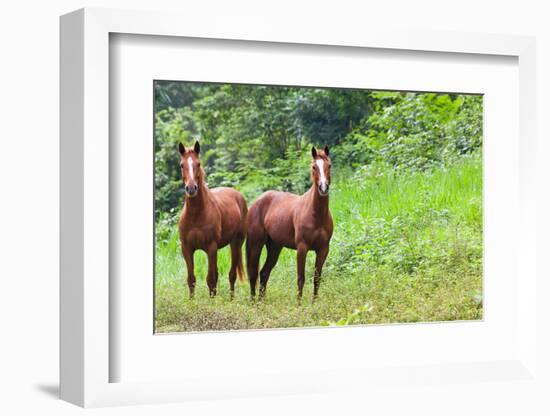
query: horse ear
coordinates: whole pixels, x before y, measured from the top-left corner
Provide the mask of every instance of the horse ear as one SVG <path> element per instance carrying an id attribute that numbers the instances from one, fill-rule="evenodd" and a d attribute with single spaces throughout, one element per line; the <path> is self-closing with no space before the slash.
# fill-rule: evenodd
<path id="1" fill-rule="evenodd" d="M 197 155 L 200 153 L 200 144 L 197 140 L 194 145 L 194 150 Z"/>
<path id="2" fill-rule="evenodd" d="M 328 145 L 325 145 L 324 150 L 325 155 L 328 156 L 329 156 L 329 149 Z"/>
<path id="3" fill-rule="evenodd" d="M 315 158 L 317 157 L 317 151 L 315 147 L 316 146 L 312 146 L 311 153 L 312 153 L 312 157 Z"/>
<path id="4" fill-rule="evenodd" d="M 182 156 L 185 152 L 185 148 L 181 142 L 179 142 L 178 147 L 179 152 Z"/>

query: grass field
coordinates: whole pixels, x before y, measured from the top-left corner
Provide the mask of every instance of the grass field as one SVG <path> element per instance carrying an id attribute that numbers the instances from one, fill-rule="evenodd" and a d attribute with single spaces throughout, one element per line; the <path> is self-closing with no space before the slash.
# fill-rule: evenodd
<path id="1" fill-rule="evenodd" d="M 155 312 L 156 332 L 172 332 L 337 325 L 482 319 L 482 159 L 478 153 L 462 158 L 450 166 L 437 168 L 429 172 L 398 174 L 390 170 L 383 173 L 365 170 L 349 174 L 334 172 L 331 186 L 330 205 L 335 227 L 328 258 L 324 268 L 318 301 L 311 303 L 314 252 L 310 252 L 307 259 L 304 298 L 300 305 L 296 299 L 296 254 L 294 250 L 284 249 L 268 283 L 266 299 L 254 302 L 250 300 L 248 282 L 237 283 L 234 301 L 230 301 L 228 288 L 229 248 L 218 251 L 219 278 L 217 298 L 209 298 L 206 283 L 206 256 L 202 251 L 195 254 L 197 285 L 195 299 L 189 300 L 186 279 L 186 270 L 180 250 L 177 228 L 172 222 L 163 237 L 157 239 L 155 259 Z"/>

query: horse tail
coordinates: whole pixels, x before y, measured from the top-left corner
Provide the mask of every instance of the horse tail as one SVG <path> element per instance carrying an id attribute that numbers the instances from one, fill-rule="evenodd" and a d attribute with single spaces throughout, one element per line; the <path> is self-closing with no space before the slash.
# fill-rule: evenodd
<path id="1" fill-rule="evenodd" d="M 237 255 L 236 270 L 239 281 L 243 282 L 244 280 L 243 263 L 242 254 L 242 250 L 240 246 L 237 253 Z"/>
<path id="2" fill-rule="evenodd" d="M 247 223 L 248 209 L 245 198 L 241 196 L 241 213 L 242 229 L 244 238 L 246 238 L 247 232 Z M 244 281 L 243 259 L 242 252 L 242 242 L 238 249 L 236 267 L 237 275 L 240 282 Z"/>

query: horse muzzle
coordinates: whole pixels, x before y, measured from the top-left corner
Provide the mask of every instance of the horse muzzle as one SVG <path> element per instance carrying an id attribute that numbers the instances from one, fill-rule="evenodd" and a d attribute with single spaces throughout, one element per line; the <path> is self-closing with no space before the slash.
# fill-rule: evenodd
<path id="1" fill-rule="evenodd" d="M 194 197 L 197 195 L 198 191 L 198 186 L 196 185 L 190 185 L 192 186 L 186 185 L 184 189 L 185 189 L 185 193 L 186 193 L 188 197 Z"/>
<path id="2" fill-rule="evenodd" d="M 325 183 L 318 185 L 318 191 L 321 196 L 328 196 L 329 192 L 329 185 Z"/>

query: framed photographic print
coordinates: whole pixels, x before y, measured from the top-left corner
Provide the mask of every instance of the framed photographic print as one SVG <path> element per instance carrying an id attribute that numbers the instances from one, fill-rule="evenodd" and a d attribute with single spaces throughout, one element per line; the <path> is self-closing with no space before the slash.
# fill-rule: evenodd
<path id="1" fill-rule="evenodd" d="M 534 174 L 534 51 L 532 38 L 470 34 L 381 33 L 344 34 L 299 33 L 268 26 L 235 36 L 228 26 L 181 25 L 180 15 L 86 9 L 61 17 L 61 396 L 81 406 L 146 403 L 227 397 L 331 391 L 369 386 L 462 379 L 466 382 L 531 380 L 535 370 L 535 271 L 532 261 L 535 243 L 531 179 Z"/>

